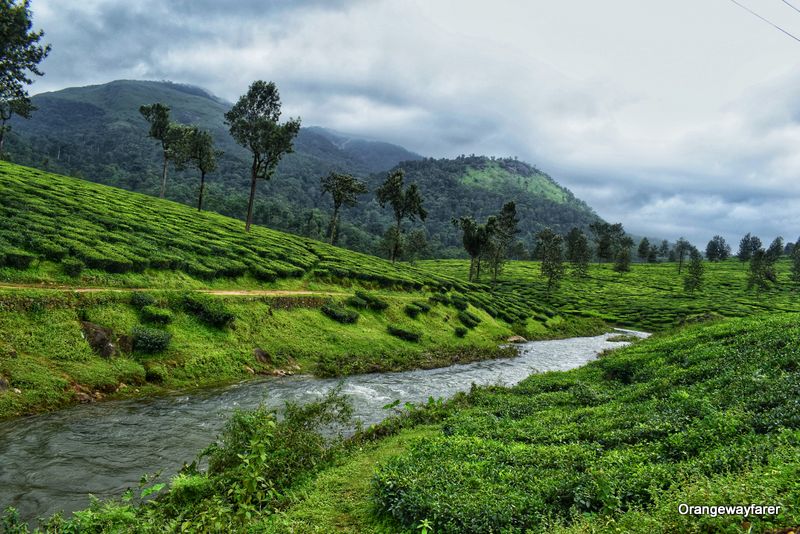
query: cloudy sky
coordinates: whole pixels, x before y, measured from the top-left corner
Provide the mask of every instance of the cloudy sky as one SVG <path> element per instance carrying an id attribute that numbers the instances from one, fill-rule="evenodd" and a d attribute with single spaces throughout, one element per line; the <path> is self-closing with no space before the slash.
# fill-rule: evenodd
<path id="1" fill-rule="evenodd" d="M 743 232 L 754 231 L 767 242 L 778 234 L 795 241 L 800 232 L 800 43 L 735 5 L 731 0 L 495 0 L 491 3 L 477 0 L 241 0 L 233 3 L 216 0 L 82 0 L 32 0 L 35 26 L 43 28 L 54 49 L 43 65 L 47 75 L 32 87 L 37 92 L 120 79 L 165 79 L 199 85 L 224 98 L 234 101 L 254 79 L 274 80 L 281 91 L 285 115 L 301 116 L 305 125 L 318 125 L 398 143 L 425 156 L 446 157 L 466 153 L 519 157 L 542 168 L 611 221 L 622 221 L 631 232 L 673 238 L 683 235 L 701 246 L 714 234 L 722 234 L 735 246 Z M 800 10 L 800 0 L 737 0 L 794 35 L 800 36 Z"/>

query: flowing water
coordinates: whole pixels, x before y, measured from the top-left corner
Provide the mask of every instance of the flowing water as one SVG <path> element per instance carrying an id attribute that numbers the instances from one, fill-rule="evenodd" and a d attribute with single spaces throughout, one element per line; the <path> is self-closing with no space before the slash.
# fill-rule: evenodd
<path id="1" fill-rule="evenodd" d="M 605 349 L 619 347 L 622 343 L 607 341 L 614 333 L 602 336 L 531 342 L 520 345 L 520 356 L 508 359 L 490 360 L 438 369 L 352 376 L 339 380 L 298 376 L 248 381 L 237 385 L 190 394 L 143 400 L 112 401 L 75 407 L 61 411 L 0 423 L 0 511 L 9 506 L 15 506 L 23 519 L 30 520 L 62 510 L 68 513 L 88 506 L 88 493 L 100 497 L 115 496 L 136 485 L 143 474 L 162 470 L 167 476 L 194 459 L 198 452 L 212 442 L 234 409 L 255 407 L 262 402 L 276 409 L 288 400 L 301 402 L 318 399 L 341 382 L 355 409 L 355 415 L 367 425 L 378 422 L 390 414 L 383 406 L 398 399 L 402 402 L 424 402 L 430 397 L 447 397 L 469 389 L 472 383 L 513 385 L 535 372 L 571 369 L 584 364 Z M 648 334 L 625 331 L 643 338 Z"/>

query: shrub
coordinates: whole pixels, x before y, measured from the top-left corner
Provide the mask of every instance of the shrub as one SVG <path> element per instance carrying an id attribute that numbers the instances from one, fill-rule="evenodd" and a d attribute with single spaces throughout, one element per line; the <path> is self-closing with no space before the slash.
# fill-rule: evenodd
<path id="1" fill-rule="evenodd" d="M 468 304 L 469 304 L 465 297 L 461 295 L 453 295 L 450 300 L 452 305 L 457 309 L 463 311 L 467 310 Z"/>
<path id="2" fill-rule="evenodd" d="M 347 309 L 339 305 L 333 304 L 327 304 L 320 309 L 326 316 L 340 323 L 347 324 L 351 324 L 357 322 L 359 315 L 357 312 Z"/>
<path id="3" fill-rule="evenodd" d="M 430 311 L 431 309 L 431 305 L 423 301 L 417 300 L 416 300 L 411 303 L 416 306 L 420 309 L 422 313 L 426 313 Z"/>
<path id="4" fill-rule="evenodd" d="M 455 329 L 455 335 L 460 338 L 461 338 L 465 337 L 468 332 L 468 329 L 462 326 L 457 326 Z"/>
<path id="5" fill-rule="evenodd" d="M 136 291 L 132 293 L 130 297 L 130 304 L 136 308 L 143 309 L 144 307 L 154 305 L 156 301 L 155 297 L 149 293 Z"/>
<path id="6" fill-rule="evenodd" d="M 133 343 L 134 350 L 147 354 L 151 354 L 161 352 L 167 348 L 171 339 L 171 334 L 163 330 L 139 326 L 135 326 L 132 330 L 131 334 Z"/>
<path id="7" fill-rule="evenodd" d="M 458 312 L 458 318 L 462 323 L 465 326 L 470 329 L 474 328 L 481 322 L 480 318 L 469 312 L 464 310 Z"/>
<path id="8" fill-rule="evenodd" d="M 432 303 L 440 303 L 445 305 L 449 305 L 451 304 L 451 300 L 446 296 L 448 295 L 440 294 L 435 294 L 429 297 L 429 301 Z"/>
<path id="9" fill-rule="evenodd" d="M 4 256 L 3 263 L 6 266 L 17 269 L 27 269 L 37 256 L 23 250 L 14 248 L 3 251 Z"/>
<path id="10" fill-rule="evenodd" d="M 376 296 L 370 294 L 363 291 L 356 291 L 355 296 L 363 300 L 367 303 L 367 307 L 372 310 L 379 311 L 385 310 L 390 305 L 385 301 Z"/>
<path id="11" fill-rule="evenodd" d="M 141 316 L 144 321 L 159 324 L 167 324 L 173 321 L 173 315 L 170 310 L 151 305 L 147 305 L 141 309 Z"/>
<path id="12" fill-rule="evenodd" d="M 221 328 L 231 325 L 235 318 L 234 314 L 226 308 L 222 301 L 208 296 L 196 294 L 186 294 L 183 299 L 183 303 L 186 310 L 194 315 L 204 322 L 213 326 Z"/>
<path id="13" fill-rule="evenodd" d="M 363 299 L 359 297 L 355 296 L 350 296 L 352 297 L 347 298 L 345 302 L 348 305 L 360 309 L 364 309 L 368 308 L 368 302 Z"/>
<path id="14" fill-rule="evenodd" d="M 255 278 L 260 281 L 268 282 L 272 282 L 277 281 L 278 275 L 275 271 L 271 269 L 265 268 L 259 265 L 253 265 L 250 267 L 250 271 Z"/>
<path id="15" fill-rule="evenodd" d="M 404 307 L 404 311 L 406 315 L 412 318 L 416 318 L 423 310 L 415 304 L 408 304 Z"/>
<path id="16" fill-rule="evenodd" d="M 388 333 L 394 336 L 407 341 L 416 342 L 421 338 L 421 332 L 413 330 L 398 325 L 390 324 L 387 327 Z"/>
<path id="17" fill-rule="evenodd" d="M 69 257 L 64 259 L 63 259 L 61 263 L 64 273 L 72 277 L 76 277 L 80 276 L 84 268 L 84 263 L 80 260 L 76 258 Z"/>

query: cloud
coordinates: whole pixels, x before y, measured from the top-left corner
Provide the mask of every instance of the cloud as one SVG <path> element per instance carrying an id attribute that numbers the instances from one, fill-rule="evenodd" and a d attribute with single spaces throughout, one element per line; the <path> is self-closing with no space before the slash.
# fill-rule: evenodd
<path id="1" fill-rule="evenodd" d="M 54 49 L 44 66 L 48 75 L 35 86 L 38 91 L 123 78 L 168 79 L 202 86 L 229 100 L 235 100 L 253 79 L 274 79 L 280 88 L 287 116 L 301 116 L 303 121 L 394 142 L 425 155 L 444 156 L 472 153 L 517 156 L 543 168 L 610 220 L 621 221 L 633 232 L 673 239 L 683 234 L 700 246 L 716 232 L 732 240 L 749 230 L 767 238 L 779 233 L 800 234 L 800 221 L 794 214 L 800 195 L 796 179 L 800 170 L 800 76 L 795 74 L 798 45 L 733 5 L 678 0 L 655 5 L 634 0 L 566 0 L 562 2 L 498 0 L 490 6 L 480 1 L 242 1 L 234 4 L 209 0 L 120 2 L 98 0 L 75 3 L 34 0 L 35 25 L 45 29 Z M 778 2 L 758 7 L 764 15 L 783 22 L 792 31 L 800 32 L 800 17 Z"/>

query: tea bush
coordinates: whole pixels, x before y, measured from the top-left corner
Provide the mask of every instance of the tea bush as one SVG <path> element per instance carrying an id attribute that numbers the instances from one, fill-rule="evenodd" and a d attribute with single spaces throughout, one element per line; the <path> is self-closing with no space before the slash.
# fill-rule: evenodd
<path id="1" fill-rule="evenodd" d="M 172 337 L 170 333 L 163 330 L 141 326 L 135 326 L 131 332 L 133 347 L 136 351 L 147 354 L 152 354 L 162 352 L 167 348 Z"/>
<path id="2" fill-rule="evenodd" d="M 190 313 L 194 315 L 204 322 L 208 324 L 219 328 L 223 328 L 231 325 L 235 319 L 235 315 L 226 307 L 221 299 L 212 298 L 204 295 L 190 293 L 183 296 L 183 304 L 185 309 Z"/>
<path id="3" fill-rule="evenodd" d="M 170 310 L 151 305 L 146 305 L 141 310 L 141 317 L 143 321 L 158 324 L 169 324 L 173 319 L 173 315 Z"/>
<path id="4" fill-rule="evenodd" d="M 357 322 L 359 315 L 356 311 L 349 310 L 337 304 L 326 304 L 321 309 L 322 313 L 323 313 L 330 318 L 340 323 L 347 324 L 352 324 Z"/>
<path id="5" fill-rule="evenodd" d="M 407 341 L 416 342 L 420 340 L 421 336 L 420 332 L 409 328 L 394 324 L 388 324 L 387 329 L 388 333 L 394 336 Z"/>

